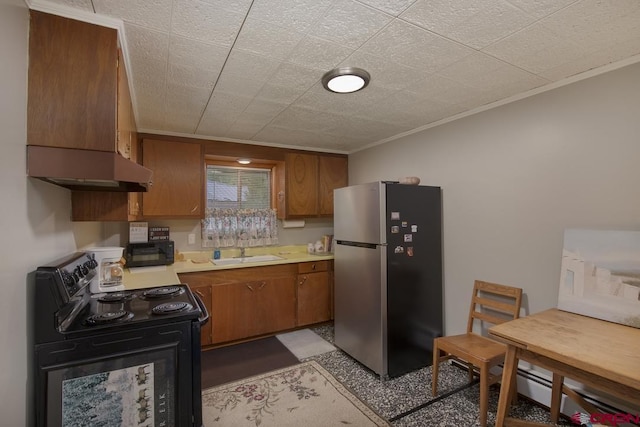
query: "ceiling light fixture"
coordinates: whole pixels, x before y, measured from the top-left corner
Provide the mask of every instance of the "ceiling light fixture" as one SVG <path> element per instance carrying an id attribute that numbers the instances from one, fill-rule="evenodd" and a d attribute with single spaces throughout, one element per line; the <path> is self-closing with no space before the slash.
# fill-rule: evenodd
<path id="1" fill-rule="evenodd" d="M 368 72 L 362 69 L 353 67 L 340 67 L 332 70 L 324 74 L 322 78 L 322 83 L 325 89 L 337 93 L 352 93 L 360 90 L 366 87 L 370 80 L 370 76 Z"/>
<path id="2" fill-rule="evenodd" d="M 251 163 L 251 160 L 246 158 L 241 158 L 236 161 L 241 164 L 246 165 Z"/>

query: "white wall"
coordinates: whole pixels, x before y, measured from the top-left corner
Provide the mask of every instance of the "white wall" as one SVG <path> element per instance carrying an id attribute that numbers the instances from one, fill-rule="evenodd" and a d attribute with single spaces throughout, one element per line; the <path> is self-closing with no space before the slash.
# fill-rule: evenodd
<path id="1" fill-rule="evenodd" d="M 0 0 L 0 50 L 2 57 L 0 68 L 0 185 L 3 202 L 0 217 L 2 241 L 0 252 L 0 285 L 3 295 L 0 301 L 0 410 L 1 417 L 0 426 L 28 426 L 33 419 L 31 375 L 29 361 L 33 353 L 32 314 L 28 308 L 32 296 L 33 272 L 37 267 L 73 252 L 80 246 L 100 241 L 100 226 L 95 224 L 74 225 L 70 221 L 70 191 L 26 177 L 26 107 L 28 54 L 28 10 L 23 0 Z"/>
<path id="2" fill-rule="evenodd" d="M 556 306 L 564 228 L 640 229 L 640 63 L 626 67 L 452 122 L 376 147 L 349 156 L 350 184 L 379 180 L 392 180 L 407 176 L 419 176 L 425 185 L 441 186 L 443 190 L 445 318 L 446 334 L 464 332 L 470 294 L 475 278 L 523 287 L 526 297 L 523 306 L 531 313 Z"/>

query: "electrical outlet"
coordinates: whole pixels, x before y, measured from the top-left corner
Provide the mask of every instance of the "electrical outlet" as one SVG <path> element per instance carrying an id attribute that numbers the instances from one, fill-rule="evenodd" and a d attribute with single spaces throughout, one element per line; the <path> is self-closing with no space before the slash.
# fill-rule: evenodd
<path id="1" fill-rule="evenodd" d="M 192 245 L 195 244 L 195 235 L 196 234 L 192 233 L 188 235 L 188 244 Z"/>

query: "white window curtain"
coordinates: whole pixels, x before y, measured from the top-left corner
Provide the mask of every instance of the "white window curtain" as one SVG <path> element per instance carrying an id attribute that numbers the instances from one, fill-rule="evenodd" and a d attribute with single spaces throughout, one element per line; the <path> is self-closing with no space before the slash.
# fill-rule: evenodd
<path id="1" fill-rule="evenodd" d="M 278 244 L 278 236 L 277 217 L 275 209 L 244 209 L 210 208 L 206 210 L 205 217 L 202 221 L 202 241 L 203 247 L 219 248 L 228 247 L 248 247 L 274 245 Z"/>

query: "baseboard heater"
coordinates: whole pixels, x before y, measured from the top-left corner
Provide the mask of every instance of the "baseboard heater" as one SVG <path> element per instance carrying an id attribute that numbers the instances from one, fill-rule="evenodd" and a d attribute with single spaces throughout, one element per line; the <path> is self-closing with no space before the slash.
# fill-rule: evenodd
<path id="1" fill-rule="evenodd" d="M 544 408 L 548 409 L 551 401 L 551 395 L 552 381 L 551 379 L 536 371 L 518 368 L 517 378 L 518 386 L 518 394 L 527 398 Z M 605 402 L 602 398 L 587 394 L 583 390 L 572 389 L 584 399 L 604 413 L 614 414 L 627 413 L 636 414 L 632 408 L 626 408 L 611 402 Z M 584 412 L 584 409 L 579 406 L 565 395 L 562 395 L 561 414 L 569 418 L 577 412 Z M 452 359 L 451 364 L 460 368 L 466 370 L 467 366 Z M 498 365 L 501 369 L 503 365 Z"/>

